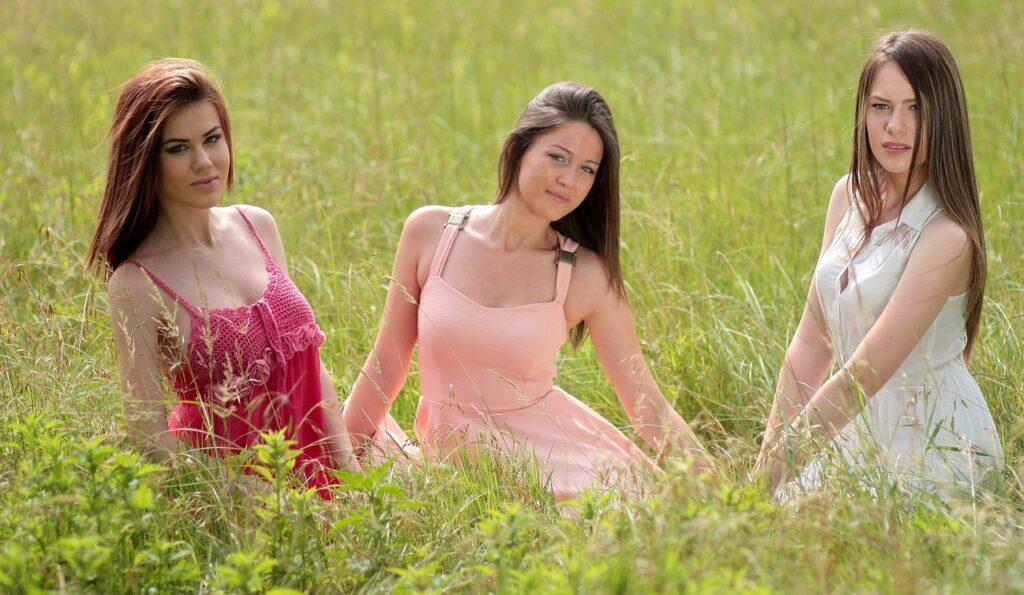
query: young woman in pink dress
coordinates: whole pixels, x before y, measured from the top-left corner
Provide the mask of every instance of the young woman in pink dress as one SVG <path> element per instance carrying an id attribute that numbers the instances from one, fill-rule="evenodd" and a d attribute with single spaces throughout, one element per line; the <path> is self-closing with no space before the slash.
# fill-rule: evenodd
<path id="1" fill-rule="evenodd" d="M 324 337 L 306 300 L 288 277 L 283 246 L 274 220 L 267 211 L 251 206 L 219 207 L 233 180 L 231 128 L 222 92 L 202 65 L 192 61 L 171 59 L 152 63 L 129 80 L 119 97 L 110 134 L 111 144 L 103 203 L 87 260 L 107 275 L 111 318 L 118 351 L 128 435 L 155 460 L 172 460 L 186 445 L 222 456 L 252 447 L 264 431 L 284 430 L 299 451 L 296 467 L 308 484 L 329 499 L 333 468 L 359 469 L 347 437 L 334 389 L 317 353 Z M 178 400 L 169 416 L 165 403 L 163 378 L 167 379 Z"/>
<path id="2" fill-rule="evenodd" d="M 694 469 L 706 469 L 705 452 L 688 425 L 670 406 L 652 377 L 640 348 L 619 265 L 619 145 L 609 106 L 595 90 L 573 83 L 558 83 L 545 89 L 529 103 L 505 143 L 500 162 L 498 196 L 492 205 L 456 208 L 427 205 L 407 218 L 398 247 L 383 317 L 374 346 L 344 408 L 345 423 L 357 447 L 389 440 L 381 424 L 406 380 L 414 347 L 418 344 L 421 395 L 414 427 L 427 458 L 443 459 L 483 449 L 535 459 L 557 499 L 575 498 L 583 489 L 629 489 L 637 486 L 635 472 L 654 468 L 653 460 L 589 407 L 553 385 L 556 354 L 568 338 L 577 346 L 588 332 L 603 367 L 638 434 L 659 454 L 672 453 L 694 458 Z"/>

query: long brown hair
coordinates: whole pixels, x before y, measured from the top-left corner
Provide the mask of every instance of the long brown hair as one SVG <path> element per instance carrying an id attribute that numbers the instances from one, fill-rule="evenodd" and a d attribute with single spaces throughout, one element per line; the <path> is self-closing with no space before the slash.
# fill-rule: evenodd
<path id="1" fill-rule="evenodd" d="M 965 357 L 970 357 L 979 329 L 987 272 L 986 248 L 974 164 L 967 105 L 962 80 L 955 60 L 946 45 L 933 35 L 922 31 L 893 32 L 880 38 L 866 58 L 858 85 L 854 126 L 853 147 L 849 181 L 868 234 L 877 226 L 882 215 L 881 168 L 871 152 L 865 120 L 871 88 L 881 67 L 890 62 L 898 66 L 914 90 L 919 115 L 907 184 L 903 191 L 903 206 L 911 197 L 907 196 L 917 166 L 919 146 L 924 135 L 927 143 L 925 167 L 929 186 L 947 215 L 965 231 L 971 244 L 972 265 L 965 309 L 967 338 Z"/>
<path id="2" fill-rule="evenodd" d="M 109 135 L 110 149 L 107 165 L 107 180 L 96 228 L 87 257 L 87 266 L 97 266 L 105 278 L 131 255 L 152 230 L 156 222 L 158 211 L 156 191 L 158 180 L 157 164 L 160 139 L 165 121 L 176 110 L 199 101 L 210 101 L 217 111 L 224 141 L 231 150 L 231 129 L 225 100 L 216 81 L 203 65 L 195 61 L 182 59 L 162 59 L 149 64 L 126 83 L 119 97 Z M 233 158 L 227 176 L 227 189 L 231 188 L 233 177 Z"/>
<path id="3" fill-rule="evenodd" d="M 590 125 L 599 135 L 603 144 L 603 154 L 593 186 L 581 205 L 561 219 L 552 223 L 552 228 L 598 254 L 611 285 L 622 297 L 626 297 L 619 257 L 620 199 L 619 184 L 619 143 L 610 107 L 598 92 L 591 88 L 575 82 L 560 82 L 548 86 L 529 102 L 506 139 L 499 163 L 499 187 L 495 203 L 501 203 L 509 196 L 516 184 L 523 155 L 531 146 L 535 138 L 563 123 L 578 121 Z M 570 336 L 573 346 L 579 346 L 586 334 L 586 325 L 582 322 L 572 329 Z"/>

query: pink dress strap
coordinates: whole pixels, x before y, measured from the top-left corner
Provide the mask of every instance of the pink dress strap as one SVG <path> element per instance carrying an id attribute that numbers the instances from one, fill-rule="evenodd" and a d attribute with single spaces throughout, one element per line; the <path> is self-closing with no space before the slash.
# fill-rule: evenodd
<path id="1" fill-rule="evenodd" d="M 572 271 L 575 267 L 576 251 L 579 246 L 578 242 L 559 234 L 559 237 L 561 246 L 558 255 L 558 266 L 556 276 L 556 302 L 560 304 L 564 304 L 570 283 Z"/>
<path id="2" fill-rule="evenodd" d="M 182 297 L 143 264 L 136 260 L 132 259 L 127 259 L 125 263 L 131 264 L 137 267 L 154 283 L 167 294 L 174 298 L 177 302 L 189 312 L 192 317 L 196 318 L 200 317 L 200 312 L 186 300 Z"/>
<path id="3" fill-rule="evenodd" d="M 448 220 L 444 225 L 444 229 L 433 257 L 429 276 L 441 276 L 457 233 L 465 227 L 469 219 L 469 215 L 473 207 L 471 206 L 463 206 L 451 210 Z"/>
<path id="4" fill-rule="evenodd" d="M 241 216 L 257 241 L 268 266 L 276 265 L 276 263 L 268 250 L 262 240 L 254 225 L 238 204 L 233 206 L 235 209 Z"/>

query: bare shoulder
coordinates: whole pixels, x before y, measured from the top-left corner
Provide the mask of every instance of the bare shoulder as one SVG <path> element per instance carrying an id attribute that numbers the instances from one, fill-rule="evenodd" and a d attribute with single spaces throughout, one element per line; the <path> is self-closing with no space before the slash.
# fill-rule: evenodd
<path id="1" fill-rule="evenodd" d="M 581 294 L 595 298 L 602 296 L 609 296 L 613 295 L 612 284 L 605 270 L 604 265 L 600 258 L 593 250 L 580 246 L 576 252 L 576 257 L 572 280 L 570 287 L 570 293 Z"/>
<path id="2" fill-rule="evenodd" d="M 930 252 L 935 251 L 953 256 L 969 252 L 971 241 L 967 232 L 945 213 L 940 213 L 930 220 L 922 231 L 915 249 L 919 246 L 924 246 L 924 251 Z"/>
<path id="3" fill-rule="evenodd" d="M 852 192 L 848 174 L 841 177 L 835 184 L 831 194 L 824 227 L 822 247 L 822 251 L 831 243 L 839 224 L 850 207 Z"/>
<path id="4" fill-rule="evenodd" d="M 112 274 L 107 283 L 107 290 L 111 311 L 116 311 L 128 313 L 152 314 L 157 312 L 162 306 L 162 300 L 160 292 L 152 279 L 141 269 L 134 265 L 126 263 L 118 267 Z"/>
<path id="5" fill-rule="evenodd" d="M 279 234 L 276 221 L 269 211 L 257 206 L 245 204 L 239 204 L 237 206 L 262 235 L 271 234 L 278 236 Z M 226 209 L 233 211 L 235 207 L 226 207 Z"/>
<path id="6" fill-rule="evenodd" d="M 849 174 L 845 174 L 837 180 L 833 188 L 830 199 L 830 210 L 834 207 L 846 211 L 851 205 L 852 188 Z"/>
<path id="7" fill-rule="evenodd" d="M 137 266 L 128 263 L 124 263 L 113 271 L 107 283 L 107 289 L 113 299 L 115 297 L 129 296 L 134 295 L 141 291 L 147 291 L 152 282 L 144 272 Z"/>
<path id="8" fill-rule="evenodd" d="M 828 221 L 835 219 L 837 224 L 839 219 L 850 208 L 851 204 L 852 189 L 850 183 L 849 174 L 841 177 L 834 185 L 830 198 L 828 209 Z"/>
<path id="9" fill-rule="evenodd" d="M 284 246 L 277 224 L 273 216 L 266 210 L 260 207 L 244 204 L 236 205 L 255 228 L 258 235 L 279 265 L 287 269 Z M 226 207 L 229 211 L 234 211 L 235 207 Z M 243 222 L 238 224 L 244 226 Z"/>
<path id="10" fill-rule="evenodd" d="M 270 212 L 263 208 L 258 206 L 247 204 L 240 204 L 233 206 L 224 208 L 232 209 L 236 207 L 242 210 L 245 214 L 248 217 L 255 223 L 259 221 L 264 223 L 275 224 L 274 219 Z"/>
<path id="11" fill-rule="evenodd" d="M 926 224 L 911 252 L 904 277 L 910 279 L 910 285 L 916 293 L 933 286 L 946 296 L 960 294 L 969 289 L 973 259 L 973 244 L 967 231 L 942 212 Z"/>
<path id="12" fill-rule="evenodd" d="M 606 286 L 609 282 L 605 273 L 603 263 L 597 253 L 589 248 L 583 246 L 579 246 L 576 251 L 574 275 L 589 280 L 593 277 L 596 277 L 595 281 L 602 281 Z"/>
<path id="13" fill-rule="evenodd" d="M 429 236 L 431 231 L 439 231 L 447 220 L 453 208 L 437 205 L 428 205 L 416 209 L 407 217 L 404 226 L 403 234 L 408 234 L 416 236 L 425 234 Z"/>
<path id="14" fill-rule="evenodd" d="M 407 248 L 413 248 L 417 253 L 427 251 L 438 243 L 445 224 L 452 210 L 449 206 L 428 205 L 416 209 L 407 217 L 402 230 L 402 238 L 400 244 Z"/>
<path id="15" fill-rule="evenodd" d="M 628 309 L 628 302 L 618 292 L 609 278 L 600 257 L 593 251 L 581 246 L 577 251 L 575 265 L 565 303 L 566 318 L 570 326 L 584 320 L 593 323 L 598 319 L 610 313 L 617 312 L 624 306 Z"/>

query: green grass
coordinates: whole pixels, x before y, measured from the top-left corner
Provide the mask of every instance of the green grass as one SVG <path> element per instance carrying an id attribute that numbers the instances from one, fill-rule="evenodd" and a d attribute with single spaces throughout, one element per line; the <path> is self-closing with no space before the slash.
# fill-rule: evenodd
<path id="1" fill-rule="evenodd" d="M 1017 477 L 1024 454 L 1024 321 L 1024 181 L 1020 89 L 1024 79 L 1024 5 L 1008 0 L 914 3 L 622 2 L 328 2 L 106 3 L 6 1 L 0 11 L 0 429 L 0 591 L 265 591 L 277 585 L 310 592 L 461 589 L 475 591 L 1011 592 L 1024 589 L 1022 487 Z M 623 147 L 623 263 L 644 348 L 664 392 L 716 450 L 725 475 L 717 489 L 695 484 L 671 465 L 648 500 L 635 503 L 587 501 L 574 521 L 562 518 L 530 470 L 500 461 L 398 474 L 386 470 L 349 484 L 353 496 L 328 505 L 282 486 L 256 499 L 239 495 L 213 462 L 176 470 L 153 470 L 119 445 L 121 400 L 103 286 L 82 268 L 102 191 L 106 132 L 119 86 L 148 60 L 181 55 L 205 62 L 222 80 L 233 119 L 237 185 L 228 201 L 261 205 L 276 214 L 296 281 L 313 305 L 329 340 L 321 351 L 344 395 L 372 343 L 392 255 L 405 215 L 419 205 L 488 202 L 494 194 L 499 146 L 524 104 L 551 81 L 574 79 L 596 86 L 613 106 Z M 972 365 L 1003 435 L 1009 469 L 995 492 L 976 501 L 942 503 L 884 492 L 874 496 L 842 479 L 798 507 L 778 506 L 746 481 L 783 353 L 797 320 L 816 253 L 830 187 L 848 164 L 853 90 L 862 56 L 879 33 L 904 26 L 924 27 L 943 37 L 958 58 L 967 86 L 990 257 L 990 278 L 980 343 Z M 621 426 L 627 422 L 590 349 L 562 353 L 558 383 Z M 393 412 L 409 428 L 419 391 L 414 373 Z M 268 459 L 284 466 L 284 454 L 267 451 Z"/>

